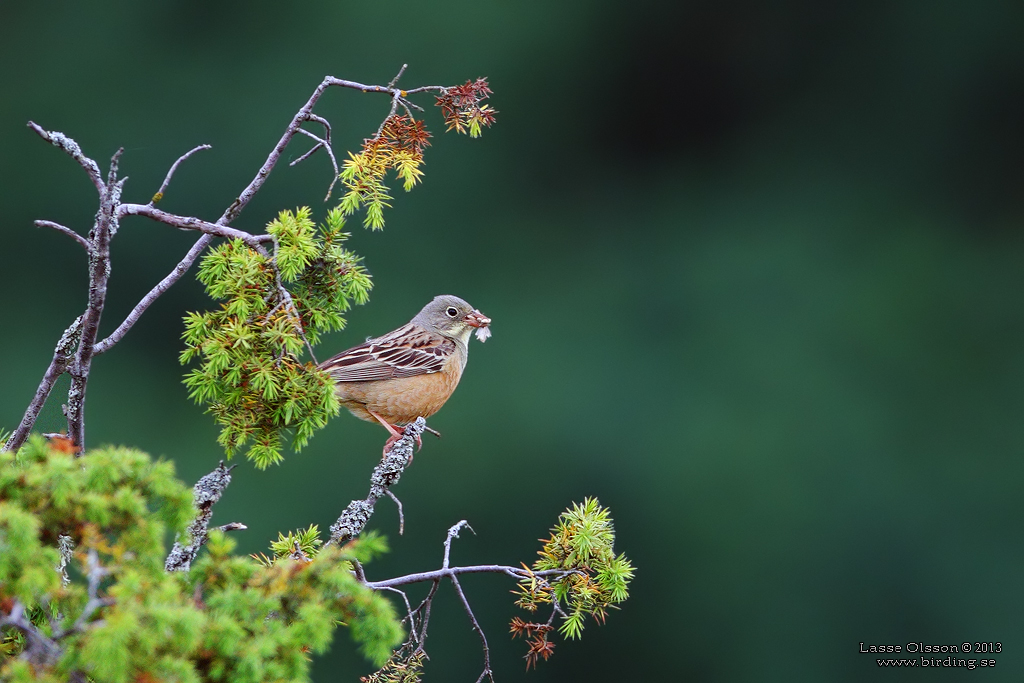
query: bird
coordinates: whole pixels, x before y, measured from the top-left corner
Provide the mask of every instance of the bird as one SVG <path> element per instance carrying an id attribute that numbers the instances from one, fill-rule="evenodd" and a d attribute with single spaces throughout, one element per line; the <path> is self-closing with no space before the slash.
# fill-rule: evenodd
<path id="1" fill-rule="evenodd" d="M 384 447 L 384 454 L 402 435 L 399 428 L 421 417 L 427 418 L 437 413 L 455 390 L 467 363 L 469 338 L 475 331 L 481 342 L 490 335 L 490 319 L 461 298 L 450 295 L 439 295 L 426 305 L 406 325 L 346 350 L 320 363 L 318 367 L 329 374 L 335 385 L 335 393 L 341 404 L 357 418 L 381 424 L 391 434 Z"/>

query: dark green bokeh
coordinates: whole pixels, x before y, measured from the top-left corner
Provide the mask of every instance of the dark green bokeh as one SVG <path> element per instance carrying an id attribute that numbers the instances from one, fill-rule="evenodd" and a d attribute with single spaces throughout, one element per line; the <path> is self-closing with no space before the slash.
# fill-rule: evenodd
<path id="1" fill-rule="evenodd" d="M 595 494 L 616 516 L 619 545 L 639 567 L 630 602 L 577 643 L 559 643 L 555 659 L 524 675 L 521 644 L 507 641 L 511 586 L 501 577 L 474 577 L 464 584 L 489 636 L 500 680 L 862 681 L 963 680 L 961 670 L 880 671 L 858 643 L 1002 641 L 995 671 L 972 673 L 993 681 L 1018 680 L 1024 663 L 1022 498 L 1024 286 L 1024 45 L 1020 2 L 683 2 L 511 3 L 96 2 L 0 4 L 0 156 L 5 300 L 0 375 L 0 426 L 17 424 L 62 331 L 84 305 L 85 257 L 66 237 L 31 227 L 38 217 L 88 230 L 96 195 L 80 169 L 23 127 L 29 119 L 72 136 L 101 164 L 122 145 L 127 200 L 146 201 L 175 157 L 200 142 L 214 145 L 179 170 L 163 207 L 215 219 L 254 173 L 294 112 L 325 74 L 382 84 L 408 61 L 404 85 L 444 84 L 487 75 L 500 121 L 478 141 L 445 134 L 437 112 L 425 114 L 435 135 L 422 188 L 397 197 L 383 234 L 353 228 L 352 244 L 376 278 L 372 301 L 320 349 L 324 356 L 403 323 L 436 293 L 458 293 L 495 319 L 493 340 L 473 347 L 471 365 L 455 397 L 431 423 L 446 436 L 429 440 L 397 489 L 406 509 L 406 536 L 398 537 L 393 507 L 384 504 L 372 524 L 391 536 L 394 552 L 370 570 L 372 578 L 437 567 L 446 527 L 465 517 L 479 533 L 457 540 L 452 558 L 458 563 L 531 561 L 541 536 L 570 502 Z M 120 346 L 95 362 L 87 415 L 90 441 L 124 443 L 173 459 L 191 483 L 219 459 L 213 422 L 187 400 L 177 360 L 182 312 L 209 306 L 196 282 L 185 279 L 151 309 Z M 363 495 L 385 433 L 345 414 L 286 464 L 261 474 L 243 462 L 216 519 L 243 521 L 242 551 L 261 551 L 279 530 L 332 522 L 349 499 Z M 108 333 L 196 238 L 140 219 L 125 222 L 115 242 Z M 479 646 L 449 588 L 435 605 L 427 680 L 474 680 L 479 670 Z M 319 204 L 330 178 L 326 159 L 319 156 L 295 168 L 280 167 L 235 225 L 257 231 L 281 208 Z M 330 91 L 317 111 L 334 122 L 339 155 L 373 131 L 388 107 L 380 97 Z M 367 671 L 341 632 L 331 655 L 317 664 L 317 681 L 351 680 Z M 60 428 L 58 399 L 39 428 Z M 293 160 L 308 147 L 299 140 L 286 153 Z"/>

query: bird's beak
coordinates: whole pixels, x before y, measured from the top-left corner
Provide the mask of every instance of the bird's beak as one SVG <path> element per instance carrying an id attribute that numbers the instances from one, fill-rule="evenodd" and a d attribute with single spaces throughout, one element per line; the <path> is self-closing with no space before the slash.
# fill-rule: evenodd
<path id="1" fill-rule="evenodd" d="M 491 319 L 487 317 L 479 311 L 474 309 L 474 310 L 467 314 L 464 319 L 465 322 L 472 327 L 477 328 L 485 328 L 489 326 L 491 322 Z"/>

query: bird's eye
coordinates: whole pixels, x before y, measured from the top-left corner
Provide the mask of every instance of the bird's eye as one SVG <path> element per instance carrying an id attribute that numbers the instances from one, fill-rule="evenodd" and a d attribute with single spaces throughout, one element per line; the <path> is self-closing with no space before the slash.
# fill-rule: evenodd
<path id="1" fill-rule="evenodd" d="M 448 307 L 446 310 L 447 315 L 450 317 L 454 318 L 458 315 L 458 310 L 454 307 Z"/>

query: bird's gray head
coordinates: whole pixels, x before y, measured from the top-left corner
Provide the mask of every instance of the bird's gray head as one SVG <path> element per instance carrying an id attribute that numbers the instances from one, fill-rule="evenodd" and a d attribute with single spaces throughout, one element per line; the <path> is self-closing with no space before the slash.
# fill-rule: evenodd
<path id="1" fill-rule="evenodd" d="M 436 297 L 429 303 L 413 318 L 412 322 L 426 329 L 460 341 L 464 344 L 468 343 L 469 338 L 475 328 L 487 328 L 492 321 L 464 300 L 458 297 L 450 295 L 441 295 Z"/>

